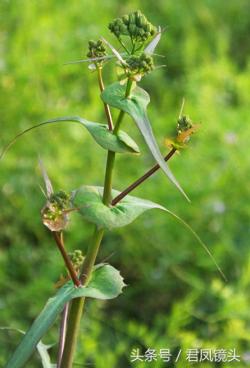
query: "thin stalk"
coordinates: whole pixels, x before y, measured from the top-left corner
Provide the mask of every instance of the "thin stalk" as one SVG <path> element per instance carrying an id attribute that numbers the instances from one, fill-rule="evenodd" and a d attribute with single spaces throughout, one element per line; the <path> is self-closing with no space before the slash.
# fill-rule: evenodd
<path id="1" fill-rule="evenodd" d="M 129 54 L 129 51 L 121 39 L 122 38 L 118 38 L 118 40 L 122 47 L 123 47 L 127 54 Z"/>
<path id="2" fill-rule="evenodd" d="M 78 334 L 80 327 L 81 316 L 82 316 L 85 298 L 76 298 L 71 302 L 71 306 L 68 321 L 67 331 L 65 345 L 61 365 L 59 368 L 72 368 L 74 355 L 76 347 Z M 96 225 L 92 241 L 88 248 L 87 254 L 84 261 L 81 272 L 80 277 L 83 286 L 87 284 L 91 275 L 96 258 L 104 233 L 104 229 L 99 229 Z M 104 186 L 103 201 L 104 204 L 109 205 L 111 200 L 112 182 L 112 175 L 114 166 L 115 156 L 115 152 L 108 151 Z M 120 111 L 114 130 L 114 134 L 117 134 L 124 115 Z M 128 80 L 126 92 L 126 97 L 128 97 L 132 86 L 132 81 Z"/>
<path id="3" fill-rule="evenodd" d="M 69 257 L 65 249 L 64 244 L 63 237 L 63 233 L 61 232 L 53 232 L 54 238 L 58 247 L 59 251 L 60 251 L 65 263 L 65 265 L 70 275 L 72 280 L 77 287 L 81 286 L 81 283 L 77 276 L 77 274 Z"/>
<path id="4" fill-rule="evenodd" d="M 58 353 L 57 360 L 57 368 L 60 368 L 65 342 L 67 327 L 67 323 L 69 308 L 69 304 L 68 302 L 65 306 L 61 315 L 60 332 Z"/>
<path id="5" fill-rule="evenodd" d="M 158 164 L 156 164 L 142 176 L 134 182 L 122 192 L 112 200 L 112 205 L 114 206 L 119 202 L 133 190 L 146 180 L 156 172 L 160 167 Z M 164 160 L 167 161 L 173 156 L 176 151 L 176 149 L 174 148 L 165 156 Z"/>
<path id="6" fill-rule="evenodd" d="M 104 105 L 105 112 L 109 128 L 110 131 L 114 130 L 113 129 L 113 125 L 112 116 L 110 110 L 109 105 L 105 103 L 103 103 Z M 102 69 L 101 67 L 97 67 L 98 73 L 98 80 L 100 91 L 103 92 L 105 87 L 104 88 L 104 84 L 102 76 Z"/>

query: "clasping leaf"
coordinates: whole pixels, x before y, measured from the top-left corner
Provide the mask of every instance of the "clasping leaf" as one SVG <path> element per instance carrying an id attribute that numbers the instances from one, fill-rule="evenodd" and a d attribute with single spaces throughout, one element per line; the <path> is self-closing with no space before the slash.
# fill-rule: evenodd
<path id="1" fill-rule="evenodd" d="M 160 151 L 152 130 L 150 122 L 148 118 L 146 109 L 150 101 L 150 98 L 147 92 L 141 88 L 137 86 L 132 90 L 129 98 L 125 98 L 125 87 L 118 82 L 106 87 L 101 96 L 104 102 L 111 106 L 115 107 L 127 113 L 132 117 L 140 131 L 145 141 L 153 156 L 162 169 L 165 173 L 169 179 L 179 190 L 188 200 L 187 196 L 172 173 L 168 166 L 165 162 Z"/>

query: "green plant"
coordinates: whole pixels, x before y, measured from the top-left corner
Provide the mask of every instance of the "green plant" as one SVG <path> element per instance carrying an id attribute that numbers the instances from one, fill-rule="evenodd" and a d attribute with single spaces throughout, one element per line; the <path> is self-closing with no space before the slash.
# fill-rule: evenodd
<path id="1" fill-rule="evenodd" d="M 50 299 L 27 333 L 8 363 L 6 367 L 12 368 L 23 366 L 43 336 L 59 314 L 63 312 L 62 320 L 64 328 L 61 329 L 58 359 L 58 365 L 63 368 L 72 366 L 75 347 L 83 308 L 86 297 L 101 299 L 108 299 L 116 297 L 121 292 L 124 285 L 123 280 L 118 271 L 111 266 L 105 264 L 95 266 L 95 260 L 106 228 L 110 230 L 127 225 L 144 212 L 150 209 L 161 209 L 172 215 L 188 228 L 200 243 L 209 252 L 195 232 L 182 220 L 176 215 L 162 206 L 149 201 L 127 195 L 161 167 L 169 179 L 187 199 L 186 195 L 170 170 L 166 163 L 178 150 L 182 148 L 196 128 L 188 118 L 180 113 L 177 123 L 177 132 L 175 140 L 169 143 L 172 150 L 163 158 L 154 137 L 147 114 L 147 106 L 149 102 L 149 94 L 136 85 L 143 77 L 154 69 L 154 50 L 161 38 L 161 30 L 154 27 L 140 12 L 136 12 L 110 22 L 109 28 L 115 36 L 123 49 L 121 54 L 104 39 L 89 42 L 89 50 L 87 55 L 91 70 L 96 72 L 107 119 L 107 124 L 94 123 L 78 117 L 64 117 L 46 121 L 27 130 L 18 136 L 21 136 L 30 130 L 45 125 L 63 122 L 77 122 L 86 128 L 98 144 L 108 151 L 104 187 L 85 186 L 66 194 L 63 190 L 55 193 L 42 163 L 41 167 L 46 187 L 46 202 L 42 212 L 42 220 L 51 232 L 62 255 L 71 280 L 60 287 L 56 295 Z M 112 180 L 116 154 L 120 153 L 137 155 L 140 151 L 136 143 L 124 132 L 120 130 L 123 119 L 126 113 L 132 117 L 157 163 L 156 165 L 122 192 L 115 191 L 112 187 Z M 72 211 L 76 211 L 85 219 L 94 225 L 94 232 L 92 240 L 84 259 L 80 253 L 69 255 L 64 247 L 63 234 L 64 230 L 67 225 L 69 216 Z M 119 81 L 105 88 L 102 75 L 103 69 L 107 61 L 113 57 L 117 59 L 118 77 Z M 117 108 L 120 112 L 114 125 L 110 107 Z M 107 55 L 106 47 L 111 49 L 113 55 Z M 66 333 L 64 344 L 63 338 Z"/>

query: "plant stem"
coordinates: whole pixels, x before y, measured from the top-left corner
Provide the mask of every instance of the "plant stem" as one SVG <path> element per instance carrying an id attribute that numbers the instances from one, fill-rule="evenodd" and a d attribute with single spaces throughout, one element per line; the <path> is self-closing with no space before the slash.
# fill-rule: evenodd
<path id="1" fill-rule="evenodd" d="M 112 183 L 113 170 L 115 161 L 115 152 L 109 151 L 108 152 L 106 167 L 105 178 L 104 183 L 103 202 L 105 205 L 109 205 L 111 201 Z"/>
<path id="2" fill-rule="evenodd" d="M 133 190 L 146 180 L 156 172 L 160 167 L 157 163 L 155 166 L 154 166 L 149 170 L 142 176 L 134 182 L 122 192 L 112 200 L 112 205 L 114 206 L 119 202 L 127 195 Z M 173 156 L 176 151 L 176 149 L 174 148 L 165 156 L 164 160 L 167 161 Z"/>
<path id="3" fill-rule="evenodd" d="M 65 263 L 67 269 L 70 275 L 73 282 L 74 282 L 75 286 L 79 287 L 81 284 L 80 280 L 78 279 L 77 274 L 69 257 L 65 249 L 64 244 L 63 237 L 63 233 L 61 232 L 53 232 L 54 238 L 58 247 L 59 251 L 60 251 Z"/>
<path id="4" fill-rule="evenodd" d="M 74 354 L 76 347 L 78 334 L 80 327 L 81 316 L 82 316 L 85 298 L 77 298 L 72 300 L 68 321 L 67 332 L 61 365 L 57 368 L 71 368 L 73 363 Z M 99 229 L 96 225 L 94 232 L 92 242 L 89 246 L 81 271 L 80 278 L 83 286 L 87 284 L 89 280 L 104 233 L 104 229 Z M 112 182 L 112 176 L 115 159 L 115 152 L 108 151 L 105 176 L 103 199 L 103 204 L 109 205 L 111 200 Z M 114 130 L 114 134 L 117 134 L 125 112 L 120 111 Z M 128 80 L 126 91 L 126 97 L 128 97 L 132 86 L 132 81 Z M 104 88 L 103 81 L 101 84 L 100 75 L 98 73 L 98 77 L 100 89 Z"/>
<path id="5" fill-rule="evenodd" d="M 105 111 L 108 124 L 110 132 L 111 131 L 113 130 L 113 125 L 112 116 L 110 110 L 109 105 L 103 102 Z M 98 72 L 98 80 L 100 91 L 103 92 L 104 90 L 104 85 L 102 75 L 102 68 L 100 67 L 97 68 Z"/>
<path id="6" fill-rule="evenodd" d="M 80 327 L 81 316 L 82 316 L 85 298 L 76 298 L 71 302 L 71 306 L 68 321 L 67 331 L 65 343 L 61 365 L 57 368 L 71 368 L 73 363 L 74 354 L 76 347 L 78 334 Z M 104 231 L 103 229 L 98 229 L 96 226 L 95 229 L 92 243 L 88 248 L 87 254 L 83 264 L 81 273 L 82 285 L 86 285 L 90 277 L 103 235 Z"/>
<path id="7" fill-rule="evenodd" d="M 116 124 L 114 128 L 114 134 L 117 134 L 120 128 L 120 126 L 122 122 L 123 118 L 125 114 L 125 112 L 121 110 L 118 116 L 118 118 Z M 130 94 L 132 86 L 133 81 L 132 79 L 128 79 L 126 88 L 125 97 L 126 98 L 128 98 Z"/>

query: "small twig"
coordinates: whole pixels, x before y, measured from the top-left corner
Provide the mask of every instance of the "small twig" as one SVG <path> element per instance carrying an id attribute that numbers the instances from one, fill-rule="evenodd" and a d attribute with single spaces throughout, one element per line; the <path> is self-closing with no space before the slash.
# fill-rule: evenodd
<path id="1" fill-rule="evenodd" d="M 157 163 L 155 166 L 154 166 L 142 176 L 133 183 L 117 196 L 112 200 L 111 204 L 114 206 L 119 202 L 127 195 L 138 186 L 156 172 L 160 167 Z M 177 149 L 173 148 L 172 149 L 165 157 L 164 160 L 167 161 L 173 156 Z"/>
<path id="2" fill-rule="evenodd" d="M 62 359 L 65 342 L 67 327 L 67 323 L 69 308 L 69 303 L 67 303 L 64 308 L 62 313 L 61 314 L 60 332 L 59 335 L 59 343 L 57 361 L 57 368 L 60 368 Z"/>
<path id="3" fill-rule="evenodd" d="M 66 267 L 69 272 L 70 275 L 73 282 L 77 287 L 81 286 L 81 282 L 79 280 L 77 276 L 77 274 L 67 253 L 64 246 L 63 237 L 63 233 L 61 232 L 53 232 L 54 238 L 58 247 L 59 251 L 60 251 L 65 263 Z"/>

